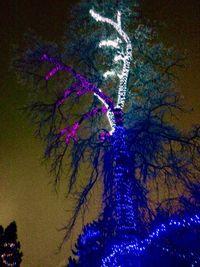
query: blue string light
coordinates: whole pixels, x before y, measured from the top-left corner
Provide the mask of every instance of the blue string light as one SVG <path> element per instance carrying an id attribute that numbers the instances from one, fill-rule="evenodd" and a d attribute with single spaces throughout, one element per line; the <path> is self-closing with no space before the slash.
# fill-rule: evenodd
<path id="1" fill-rule="evenodd" d="M 92 225 L 88 225 L 85 229 L 85 230 L 81 236 L 80 237 L 80 242 L 84 245 L 85 245 L 89 242 L 95 238 L 99 237 L 101 234 L 101 232 Z"/>
<path id="2" fill-rule="evenodd" d="M 127 177 L 130 175 L 129 170 L 129 156 L 128 149 L 126 144 L 125 135 L 125 130 L 123 126 L 117 126 L 113 135 L 114 162 L 114 184 L 115 206 L 115 212 L 117 227 L 118 234 L 124 232 L 128 230 L 135 229 L 135 212 L 133 200 L 133 194 L 132 189 L 130 185 L 127 180 Z"/>
<path id="3" fill-rule="evenodd" d="M 170 248 L 165 247 L 158 244 L 155 242 L 154 244 L 154 240 L 159 238 L 163 233 L 168 233 L 166 232 L 172 228 L 172 227 L 176 229 L 181 228 L 186 228 L 186 227 L 190 228 L 195 225 L 200 225 L 200 218 L 197 214 L 195 216 L 188 218 L 180 220 L 172 220 L 167 224 L 162 224 L 155 230 L 148 235 L 148 237 L 143 240 L 139 241 L 138 240 L 127 242 L 121 242 L 120 244 L 112 246 L 111 253 L 103 259 L 102 258 L 102 263 L 101 267 L 109 267 L 120 266 L 118 265 L 117 264 L 117 259 L 119 256 L 123 256 L 131 254 L 134 256 L 139 256 L 152 244 L 156 247 L 161 249 L 163 252 L 170 253 L 170 254 L 175 256 L 180 259 L 189 260 L 192 267 L 200 266 L 200 254 L 199 254 L 192 252 L 188 254 L 181 253 L 176 250 L 173 250 Z"/>

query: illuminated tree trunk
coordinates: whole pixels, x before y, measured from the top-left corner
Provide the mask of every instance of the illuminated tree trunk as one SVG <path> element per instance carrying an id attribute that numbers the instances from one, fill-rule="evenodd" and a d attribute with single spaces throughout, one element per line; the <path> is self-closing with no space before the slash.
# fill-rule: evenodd
<path id="1" fill-rule="evenodd" d="M 106 220 L 110 218 L 114 225 L 114 229 L 112 229 L 113 235 L 119 238 L 129 238 L 131 233 L 135 233 L 136 223 L 135 213 L 136 205 L 133 200 L 135 195 L 134 192 L 134 175 L 131 170 L 131 163 L 129 150 L 126 141 L 126 130 L 123 125 L 123 111 L 119 108 L 115 108 L 113 111 L 116 126 L 110 140 L 111 142 L 111 153 L 109 160 L 108 169 L 111 164 L 112 166 L 112 173 L 108 176 L 108 180 L 109 181 L 105 180 L 104 187 L 104 195 L 107 196 L 107 201 L 105 201 L 104 219 Z M 109 229 L 112 226 L 108 225 Z"/>
<path id="2" fill-rule="evenodd" d="M 113 189 L 113 193 L 114 197 L 115 205 L 114 204 L 116 223 L 116 231 L 117 235 L 125 234 L 125 236 L 129 232 L 134 230 L 136 226 L 135 221 L 135 209 L 133 199 L 133 185 L 132 187 L 133 180 L 131 180 L 129 151 L 126 142 L 126 132 L 123 126 L 117 126 L 115 131 L 113 134 L 113 144 L 114 158 L 113 162 L 114 166 Z"/>

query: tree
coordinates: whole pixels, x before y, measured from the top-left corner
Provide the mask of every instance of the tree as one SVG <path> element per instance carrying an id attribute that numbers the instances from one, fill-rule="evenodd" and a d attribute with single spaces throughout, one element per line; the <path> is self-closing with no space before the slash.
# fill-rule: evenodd
<path id="1" fill-rule="evenodd" d="M 13 222 L 9 224 L 5 230 L 4 230 L 2 226 L 0 226 L 0 266 L 5 267 L 19 267 L 22 260 L 22 253 L 20 250 L 20 243 L 21 242 L 17 241 L 17 229 L 16 224 L 17 223 Z"/>
<path id="2" fill-rule="evenodd" d="M 181 131 L 171 121 L 176 112 L 185 111 L 181 104 L 181 98 L 175 90 L 175 80 L 172 69 L 182 64 L 182 57 L 174 53 L 173 49 L 164 47 L 159 41 L 154 31 L 144 21 L 139 15 L 137 2 L 127 0 L 122 2 L 112 0 L 112 2 L 96 1 L 84 3 L 75 10 L 74 16 L 77 21 L 65 36 L 63 51 L 56 44 L 43 42 L 37 38 L 33 38 L 31 47 L 20 57 L 15 62 L 15 67 L 21 75 L 22 80 L 26 82 L 32 79 L 37 98 L 29 108 L 30 114 L 37 127 L 36 133 L 46 142 L 45 157 L 51 160 L 51 170 L 55 175 L 55 185 L 59 180 L 63 171 L 67 166 L 70 171 L 68 178 L 68 193 L 72 192 L 77 180 L 80 167 L 85 161 L 90 167 L 90 173 L 86 179 L 85 184 L 79 193 L 73 215 L 66 228 L 65 239 L 68 239 L 81 209 L 85 207 L 90 193 L 99 180 L 103 185 L 103 206 L 99 221 L 87 226 L 83 234 L 79 237 L 77 246 L 79 257 L 78 263 L 70 258 L 71 266 L 94 266 L 93 260 L 100 260 L 102 266 L 114 266 L 122 261 L 127 266 L 133 266 L 133 257 L 124 259 L 131 250 L 135 255 L 149 247 L 153 246 L 154 242 L 146 237 L 150 234 L 149 227 L 162 210 L 171 214 L 184 211 L 195 202 L 195 208 L 199 210 L 199 200 L 193 192 L 199 192 L 198 182 L 199 172 L 200 134 L 200 126 L 197 125 L 187 133 Z M 159 192 L 164 183 L 166 188 L 165 197 L 160 199 Z M 152 202 L 151 194 L 153 186 L 157 194 L 156 204 Z M 193 209 L 193 216 L 189 219 L 195 220 L 195 225 L 199 225 L 199 218 Z M 88 252 L 88 242 L 95 244 Z M 184 228 L 184 219 L 180 219 L 179 224 Z M 141 263 L 136 257 L 134 265 L 137 266 Z M 174 252 L 180 259 L 184 254 Z M 96 258 L 94 253 L 97 249 L 100 256 Z M 65 160 L 71 155 L 71 162 Z M 104 256 L 110 253 L 114 258 Z M 173 252 L 167 246 L 166 251 Z M 166 242 L 160 237 L 161 243 Z M 174 210 L 169 209 L 173 206 Z"/>

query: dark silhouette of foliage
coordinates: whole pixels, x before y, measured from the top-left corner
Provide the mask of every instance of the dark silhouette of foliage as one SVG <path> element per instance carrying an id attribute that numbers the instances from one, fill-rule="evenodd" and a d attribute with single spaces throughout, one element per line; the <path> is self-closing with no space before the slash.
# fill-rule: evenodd
<path id="1" fill-rule="evenodd" d="M 20 243 L 17 239 L 17 227 L 15 222 L 13 222 L 4 229 L 1 225 L 0 228 L 0 266 L 5 267 L 19 267 L 22 260 L 22 257 L 23 255 L 20 248 Z"/>

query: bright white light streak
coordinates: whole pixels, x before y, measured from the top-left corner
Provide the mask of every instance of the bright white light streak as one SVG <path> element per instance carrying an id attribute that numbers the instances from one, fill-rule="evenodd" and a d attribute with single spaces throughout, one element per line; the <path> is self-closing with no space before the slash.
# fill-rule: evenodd
<path id="1" fill-rule="evenodd" d="M 121 28 L 121 12 L 119 10 L 117 13 L 117 22 L 120 28 Z"/>
<path id="2" fill-rule="evenodd" d="M 116 107 L 119 108 L 123 109 L 125 101 L 127 88 L 127 82 L 130 68 L 130 64 L 132 57 L 132 47 L 131 43 L 128 43 L 126 49 L 126 53 L 124 58 L 124 62 L 122 72 L 120 76 L 120 81 L 118 93 L 118 98 Z"/>
<path id="3" fill-rule="evenodd" d="M 99 43 L 99 47 L 101 48 L 103 46 L 117 48 L 119 48 L 119 42 L 116 38 L 116 40 L 104 40 Z"/>
<path id="4" fill-rule="evenodd" d="M 123 55 L 119 54 L 121 55 L 116 55 L 114 58 L 114 60 L 115 62 L 122 61 L 124 62 L 125 59 Z"/>
<path id="5" fill-rule="evenodd" d="M 108 110 L 106 114 L 110 125 L 111 129 L 109 133 L 112 135 L 113 131 L 114 133 L 115 127 L 115 123 L 114 116 L 113 112 L 109 110 L 109 107 L 105 101 L 105 100 L 95 93 L 94 94 L 99 100 Z M 99 91 L 101 92 L 100 88 Z"/>
<path id="6" fill-rule="evenodd" d="M 103 75 L 103 76 L 106 80 L 107 77 L 116 75 L 115 71 L 106 71 Z"/>
<path id="7" fill-rule="evenodd" d="M 97 13 L 93 10 L 88 11 L 92 17 L 98 22 L 98 21 L 109 24 L 115 28 L 113 29 L 115 29 L 126 44 L 126 51 L 124 54 L 122 71 L 118 76 L 120 80 L 118 91 L 118 97 L 116 107 L 122 109 L 123 109 L 125 103 L 127 87 L 127 82 L 129 73 L 131 58 L 132 60 L 132 47 L 130 39 L 126 33 L 122 30 L 121 25 L 121 14 L 118 10 L 117 15 L 117 23 L 112 20 L 108 18 L 102 16 Z M 114 59 L 115 61 L 122 60 L 122 57 L 118 56 L 117 55 Z M 109 44 L 109 41 L 101 41 L 105 44 Z"/>
<path id="8" fill-rule="evenodd" d="M 106 18 L 100 15 L 93 10 L 91 9 L 89 12 L 92 17 L 97 21 L 104 22 L 113 26 L 125 42 L 129 42 L 130 40 L 128 36 L 121 28 L 121 15 L 119 16 L 118 14 L 118 19 L 117 23 L 112 20 L 108 18 Z"/>

